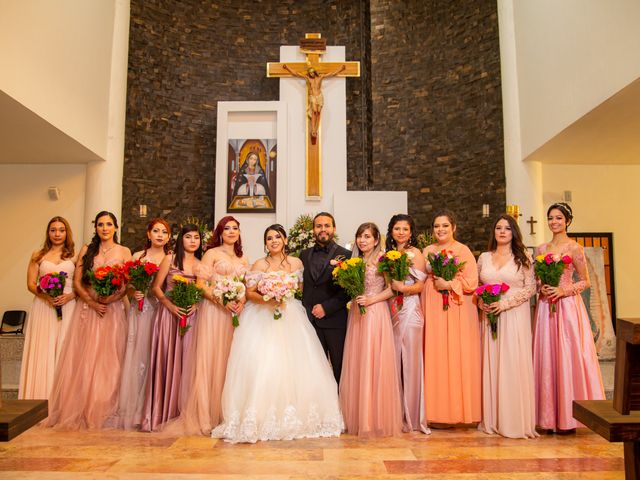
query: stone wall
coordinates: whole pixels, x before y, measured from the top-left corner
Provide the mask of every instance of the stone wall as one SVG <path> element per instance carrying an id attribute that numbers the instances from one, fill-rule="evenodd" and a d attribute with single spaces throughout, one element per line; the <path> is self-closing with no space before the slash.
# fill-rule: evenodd
<path id="1" fill-rule="evenodd" d="M 267 61 L 279 61 L 279 46 L 295 44 L 309 32 L 320 32 L 330 45 L 345 45 L 347 59 L 362 59 L 367 57 L 369 20 L 368 1 L 270 0 L 259 2 L 251 0 L 132 0 L 128 80 L 123 197 L 123 243 L 135 249 L 142 244 L 147 220 L 159 214 L 176 223 L 190 215 L 213 221 L 217 102 L 240 100 L 278 100 L 278 79 L 267 79 L 265 73 Z M 366 73 L 359 79 L 347 79 L 349 163 L 355 172 L 362 168 L 363 152 L 371 149 L 362 144 L 368 139 L 362 136 L 367 127 L 363 96 L 371 82 Z M 148 219 L 138 217 L 139 204 L 148 205 Z"/>
<path id="2" fill-rule="evenodd" d="M 485 249 L 493 219 L 482 219 L 482 203 L 490 204 L 493 217 L 505 209 L 505 182 L 497 5 L 495 1 L 413 1 L 371 0 L 372 107 L 372 189 L 408 190 L 409 211 L 415 218 L 419 228 L 427 228 L 435 211 L 443 207 L 449 208 L 457 214 L 459 239 L 476 249 Z"/>
<path id="3" fill-rule="evenodd" d="M 213 222 L 217 102 L 223 100 L 277 100 L 278 80 L 265 78 L 265 63 L 279 59 L 279 45 L 296 44 L 305 32 L 321 32 L 330 44 L 345 45 L 347 59 L 362 61 L 362 77 L 347 79 L 348 188 L 352 190 L 408 190 L 410 213 L 415 216 L 420 229 L 426 228 L 435 209 L 446 206 L 459 213 L 459 237 L 477 250 L 485 246 L 491 220 L 481 219 L 482 203 L 490 203 L 493 214 L 504 210 L 505 190 L 497 8 L 495 1 L 459 1 L 333 0 L 264 0 L 259 2 L 243 0 L 132 0 L 123 199 L 123 243 L 136 248 L 142 241 L 146 219 L 138 217 L 138 204 L 148 204 L 149 217 L 160 215 L 176 222 L 191 214 Z"/>

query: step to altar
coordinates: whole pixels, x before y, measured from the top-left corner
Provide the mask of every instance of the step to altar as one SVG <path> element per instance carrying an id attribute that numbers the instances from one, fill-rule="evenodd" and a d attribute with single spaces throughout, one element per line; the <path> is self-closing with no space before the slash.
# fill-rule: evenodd
<path id="1" fill-rule="evenodd" d="M 4 399 L 17 399 L 20 371 L 24 342 L 24 335 L 6 334 L 0 336 L 0 357 L 2 397 Z"/>

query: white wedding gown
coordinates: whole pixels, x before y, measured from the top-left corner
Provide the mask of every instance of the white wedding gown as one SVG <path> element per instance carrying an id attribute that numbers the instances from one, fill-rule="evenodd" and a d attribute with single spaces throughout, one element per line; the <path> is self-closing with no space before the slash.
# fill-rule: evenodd
<path id="1" fill-rule="evenodd" d="M 232 443 L 243 442 L 254 443 L 259 440 L 286 440 L 305 438 L 339 436 L 344 426 L 339 404 L 338 389 L 330 366 L 315 332 L 300 301 L 293 299 L 281 307 L 282 317 L 275 321 L 273 317 L 273 306 L 248 302 L 239 319 L 240 325 L 235 330 L 228 362 L 222 398 L 223 423 L 212 431 L 212 438 L 222 438 Z M 256 277 L 246 282 L 259 281 L 260 272 L 251 272 Z M 294 274 L 301 278 L 301 270 Z"/>

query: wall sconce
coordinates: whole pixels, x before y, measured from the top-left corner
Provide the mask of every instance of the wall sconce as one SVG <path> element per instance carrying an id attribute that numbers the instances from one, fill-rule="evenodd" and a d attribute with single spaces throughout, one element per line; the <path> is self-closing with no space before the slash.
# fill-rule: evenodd
<path id="1" fill-rule="evenodd" d="M 60 189 L 56 186 L 52 186 L 48 188 L 48 196 L 50 200 L 55 201 L 59 200 L 60 198 Z"/>
<path id="2" fill-rule="evenodd" d="M 147 213 L 148 213 L 147 209 L 147 205 L 141 204 L 139 206 L 139 215 L 142 219 L 143 218 L 147 217 Z"/>
<path id="3" fill-rule="evenodd" d="M 511 216 L 518 222 L 520 214 L 519 206 L 517 205 L 507 205 L 506 208 L 506 214 Z"/>
<path id="4" fill-rule="evenodd" d="M 482 217 L 484 218 L 488 218 L 490 215 L 490 205 L 488 204 L 483 204 L 482 207 Z"/>

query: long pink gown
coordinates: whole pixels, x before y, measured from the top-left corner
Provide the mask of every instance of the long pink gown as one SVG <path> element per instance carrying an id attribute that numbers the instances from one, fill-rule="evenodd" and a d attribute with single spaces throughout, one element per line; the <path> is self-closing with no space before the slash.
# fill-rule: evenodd
<path id="1" fill-rule="evenodd" d="M 499 315 L 497 329 L 497 339 L 493 338 L 486 314 L 482 313 L 482 421 L 478 428 L 488 434 L 496 433 L 511 438 L 533 438 L 538 436 L 535 430 L 535 399 L 532 356 L 532 343 L 530 299 L 535 293 L 536 285 L 532 266 L 518 268 L 512 256 L 508 262 L 500 268 L 496 268 L 492 260 L 492 252 L 485 252 L 479 257 L 478 264 L 480 284 L 493 284 L 506 283 L 510 288 L 499 300 L 500 307 L 506 309 Z"/>
<path id="2" fill-rule="evenodd" d="M 418 430 L 424 433 L 430 433 L 425 416 L 424 405 L 424 381 L 423 358 L 424 322 L 419 293 L 412 295 L 405 295 L 402 309 L 396 311 L 392 316 L 392 321 L 395 344 L 396 362 L 398 376 L 401 380 L 401 393 L 403 413 L 403 431 L 409 431 Z M 405 280 L 405 285 L 412 285 L 418 280 L 422 281 L 426 280 L 426 274 L 412 267 L 409 275 Z M 389 302 L 390 307 L 394 310 L 392 297 Z"/>
<path id="3" fill-rule="evenodd" d="M 58 320 L 55 308 L 39 297 L 35 295 L 25 328 L 25 340 L 22 359 L 18 399 L 48 399 L 52 388 L 56 364 L 60 354 L 65 336 L 70 325 L 76 302 L 72 299 L 62 307 L 62 320 Z M 66 272 L 67 276 L 63 293 L 70 293 L 73 289 L 73 278 L 75 265 L 71 259 L 66 259 L 57 264 L 44 259 L 39 263 L 38 278 L 52 272 Z"/>
<path id="4" fill-rule="evenodd" d="M 571 256 L 572 262 L 565 269 L 560 280 L 560 286 L 567 295 L 556 302 L 556 313 L 552 313 L 547 298 L 541 295 L 538 298 L 533 349 L 534 373 L 536 388 L 537 425 L 543 429 L 566 430 L 581 426 L 572 416 L 572 400 L 599 400 L 605 398 L 602 380 L 588 315 L 580 294 L 588 286 L 588 276 L 585 256 L 582 247 L 575 242 L 571 242 L 562 254 Z M 537 248 L 536 255 L 545 255 L 549 247 L 547 243 Z M 578 282 L 573 281 L 574 272 L 578 272 Z"/>
<path id="5" fill-rule="evenodd" d="M 473 302 L 473 294 L 477 288 L 478 280 L 476 261 L 468 247 L 456 241 L 451 248 L 453 255 L 459 258 L 460 262 L 466 262 L 459 276 L 453 280 L 453 290 L 449 295 L 449 310 L 443 310 L 442 295 L 435 288 L 433 275 L 429 273 L 422 296 L 422 304 L 425 317 L 425 393 L 426 415 L 429 422 L 434 422 L 450 424 L 479 422 L 481 418 L 481 356 L 480 325 L 476 306 Z M 434 244 L 427 247 L 427 251 L 435 253 L 442 248 Z"/>
<path id="6" fill-rule="evenodd" d="M 55 377 L 49 404 L 49 418 L 44 422 L 46 426 L 67 430 L 86 429 L 100 429 L 106 427 L 117 410 L 121 374 L 127 336 L 127 321 L 124 302 L 120 300 L 107 305 L 107 311 L 102 317 L 85 302 L 79 298 L 75 309 L 56 369 Z M 105 264 L 99 255 L 94 258 L 94 270 L 104 265 L 122 264 L 125 259 L 111 259 Z"/>
<path id="7" fill-rule="evenodd" d="M 235 329 L 232 324 L 232 317 L 229 311 L 218 304 L 205 299 L 198 313 L 198 321 L 194 330 L 195 346 L 193 375 L 187 381 L 191 384 L 188 388 L 189 394 L 186 405 L 180 415 L 181 425 L 175 427 L 189 434 L 197 434 L 210 435 L 212 429 L 222 422 L 221 402 L 229 354 Z M 200 265 L 197 273 L 198 277 L 208 281 L 211 285 L 225 277 L 241 279 L 247 270 L 247 266 L 239 264 L 235 265 L 229 261 L 218 261 L 212 267 Z"/>
<path id="8" fill-rule="evenodd" d="M 385 300 L 366 307 L 366 315 L 361 315 L 358 306 L 352 301 L 349 313 L 340 385 L 340 402 L 347 432 L 364 438 L 399 435 L 402 430 L 402 410 L 399 380 L 396 365 L 393 329 L 388 305 Z M 385 281 L 383 276 L 377 272 L 376 266 L 367 264 L 365 276 L 365 295 L 375 295 L 385 290 Z"/>
<path id="9" fill-rule="evenodd" d="M 151 347 L 153 328 L 153 320 L 159 301 L 149 292 L 144 299 L 143 311 L 139 311 L 137 300 L 132 300 L 128 315 L 128 333 L 125 357 L 121 382 L 118 411 L 115 420 L 115 427 L 127 429 L 138 429 L 142 422 L 142 415 L 145 399 L 147 379 L 151 354 Z"/>
<path id="10" fill-rule="evenodd" d="M 162 428 L 166 422 L 178 416 L 188 397 L 186 386 L 187 382 L 182 382 L 182 378 L 187 378 L 193 365 L 193 337 L 194 327 L 197 323 L 197 311 L 187 318 L 187 324 L 191 326 L 182 337 L 179 333 L 179 321 L 164 305 L 159 304 L 154 317 L 151 350 L 145 393 L 145 400 L 142 412 L 141 431 L 156 431 Z M 195 275 L 190 275 L 172 265 L 167 275 L 165 292 L 172 290 L 174 284 L 173 275 L 180 275 L 189 280 L 195 281 Z"/>

